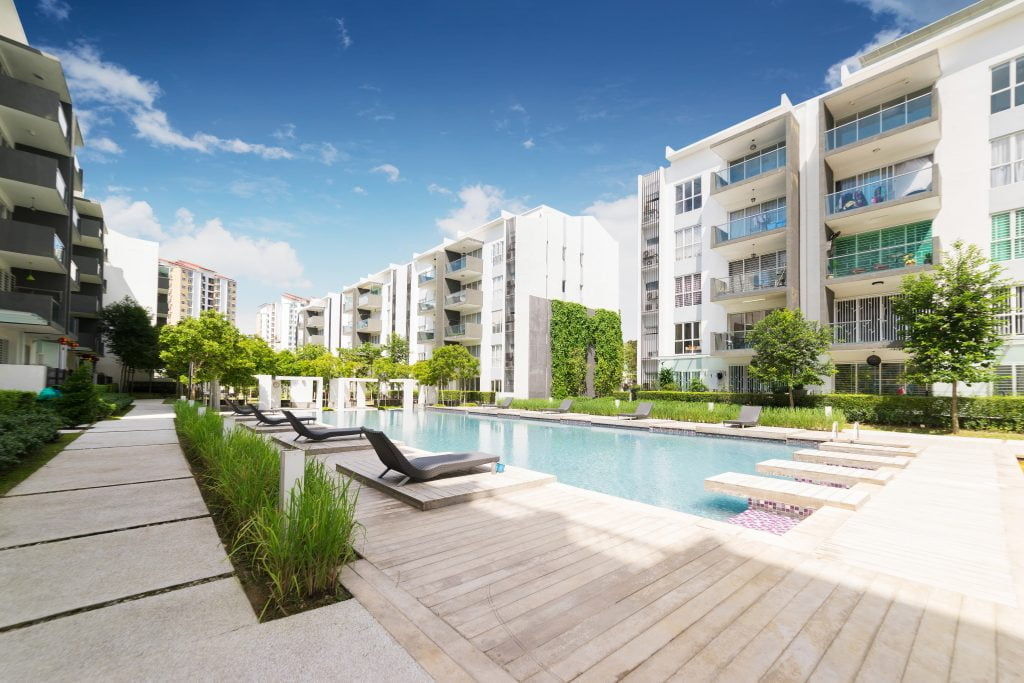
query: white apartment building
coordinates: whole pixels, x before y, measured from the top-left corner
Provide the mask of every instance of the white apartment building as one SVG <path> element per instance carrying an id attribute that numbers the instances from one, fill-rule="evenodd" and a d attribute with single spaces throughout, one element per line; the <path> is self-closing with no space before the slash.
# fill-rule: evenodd
<path id="1" fill-rule="evenodd" d="M 320 345 L 334 352 L 341 346 L 341 293 L 333 292 L 321 297 L 309 299 L 308 303 L 298 309 L 296 327 L 296 348 L 307 345 Z"/>
<path id="2" fill-rule="evenodd" d="M 413 256 L 409 262 L 391 265 L 341 289 L 340 347 L 353 348 L 365 342 L 383 343 L 396 333 L 410 340 L 410 362 L 427 359 L 440 344 L 463 344 L 480 362 L 479 388 L 521 397 L 549 395 L 550 387 L 542 368 L 550 367 L 549 316 L 551 299 L 581 303 L 587 307 L 619 310 L 618 244 L 593 216 L 572 216 L 543 205 L 517 215 L 505 212 L 500 217 Z"/>
<path id="3" fill-rule="evenodd" d="M 234 279 L 217 273 L 211 269 L 186 261 L 175 261 L 160 259 L 157 278 L 158 286 L 158 294 L 164 295 L 158 302 L 158 324 L 175 324 L 187 318 L 197 318 L 203 311 L 212 310 L 225 315 L 231 323 L 236 323 L 237 284 Z"/>
<path id="4" fill-rule="evenodd" d="M 843 73 L 841 87 L 795 105 L 784 94 L 774 108 L 678 149 L 666 148 L 667 166 L 639 177 L 640 302 L 639 379 L 646 386 L 655 385 L 660 368 L 670 368 L 683 386 L 697 376 L 712 388 L 740 391 L 763 389 L 746 372 L 752 353 L 745 335 L 771 309 L 800 307 L 809 318 L 831 325 L 835 339 L 831 352 L 839 372 L 820 390 L 865 393 L 948 393 L 949 386 L 909 386 L 899 383 L 907 356 L 900 348 L 902 329 L 889 304 L 904 275 L 930 270 L 957 239 L 975 243 L 1003 265 L 1014 284 L 1006 317 L 1006 342 L 1000 363 L 1001 380 L 990 387 L 974 387 L 967 391 L 1024 395 L 1024 0 L 985 0 L 862 56 L 860 71 Z"/>
<path id="5" fill-rule="evenodd" d="M 283 293 L 277 302 L 262 304 L 257 310 L 256 335 L 265 340 L 275 351 L 288 350 L 294 351 L 300 345 L 299 326 L 299 313 L 310 303 L 309 299 L 292 294 Z"/>

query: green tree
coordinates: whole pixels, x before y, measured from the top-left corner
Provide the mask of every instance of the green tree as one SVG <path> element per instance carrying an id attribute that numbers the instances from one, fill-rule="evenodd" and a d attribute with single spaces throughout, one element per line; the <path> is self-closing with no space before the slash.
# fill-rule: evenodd
<path id="1" fill-rule="evenodd" d="M 92 369 L 92 363 L 84 362 L 68 376 L 61 388 L 61 396 L 55 399 L 55 408 L 68 426 L 74 426 L 94 423 L 98 416 L 100 396 L 93 380 Z"/>
<path id="2" fill-rule="evenodd" d="M 924 383 L 941 382 L 951 384 L 951 429 L 953 433 L 959 432 L 958 399 L 958 383 L 988 382 L 995 378 L 994 367 L 998 351 L 1003 344 L 999 314 L 1006 312 L 1008 283 L 1002 280 L 1002 268 L 985 257 L 978 247 L 957 241 L 932 272 L 904 277 L 899 296 L 893 299 L 893 310 L 905 328 L 904 348 L 909 355 L 908 378 Z"/>
<path id="3" fill-rule="evenodd" d="M 188 318 L 175 325 L 165 325 L 160 331 L 161 352 L 160 357 L 168 371 L 175 376 L 186 377 L 190 397 L 195 398 L 195 382 L 209 382 L 215 387 L 219 385 L 220 378 L 229 372 L 241 352 L 240 345 L 243 337 L 234 325 L 223 315 L 214 311 L 203 311 L 199 318 Z"/>
<path id="4" fill-rule="evenodd" d="M 790 408 L 795 407 L 794 390 L 798 386 L 820 383 L 823 376 L 834 374 L 835 368 L 827 353 L 832 340 L 831 331 L 815 322 L 807 320 L 799 310 L 782 309 L 774 311 L 757 323 L 748 335 L 748 339 L 755 352 L 749 367 L 750 375 L 772 385 L 779 385 L 787 387 Z"/>
<path id="5" fill-rule="evenodd" d="M 408 339 L 398 334 L 392 334 L 387 343 L 383 346 L 384 355 L 395 363 L 404 365 L 408 363 L 409 357 L 409 343 Z"/>
<path id="6" fill-rule="evenodd" d="M 380 346 L 365 342 L 358 347 L 351 349 L 338 348 L 339 357 L 346 363 L 352 377 L 367 377 L 371 376 L 372 368 L 375 361 L 382 356 L 382 350 Z"/>
<path id="7" fill-rule="evenodd" d="M 466 347 L 460 344 L 453 344 L 439 347 L 433 351 L 432 357 L 429 361 L 430 369 L 429 373 L 433 381 L 429 382 L 441 389 L 454 382 L 462 383 L 479 375 L 479 360 L 471 355 Z"/>
<path id="8" fill-rule="evenodd" d="M 624 383 L 629 386 L 636 384 L 637 380 L 637 340 L 629 340 L 623 343 L 624 365 Z"/>
<path id="9" fill-rule="evenodd" d="M 236 357 L 227 365 L 220 379 L 226 385 L 238 388 L 249 388 L 258 384 L 254 375 L 269 374 L 276 374 L 276 355 L 266 341 L 256 336 L 243 336 L 238 342 Z"/>
<path id="10" fill-rule="evenodd" d="M 122 391 L 129 391 L 131 380 L 136 370 L 151 371 L 158 369 L 161 364 L 159 356 L 159 334 L 156 328 L 152 325 L 149 312 L 132 298 L 128 296 L 103 308 L 99 328 L 109 350 L 118 357 L 121 363 L 121 375 L 118 383 Z"/>

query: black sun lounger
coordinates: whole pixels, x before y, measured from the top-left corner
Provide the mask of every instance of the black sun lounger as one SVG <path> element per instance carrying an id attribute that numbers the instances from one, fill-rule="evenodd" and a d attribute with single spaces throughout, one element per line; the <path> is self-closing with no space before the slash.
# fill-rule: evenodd
<path id="1" fill-rule="evenodd" d="M 238 403 L 229 399 L 227 403 L 235 415 L 244 416 L 254 416 L 254 410 L 252 406 Z"/>
<path id="2" fill-rule="evenodd" d="M 362 427 L 312 428 L 303 423 L 300 418 L 296 417 L 291 411 L 283 410 L 282 413 L 297 433 L 293 440 L 294 442 L 300 437 L 313 441 L 323 441 L 327 439 L 354 436 L 361 436 L 363 432 Z"/>
<path id="3" fill-rule="evenodd" d="M 742 406 L 738 419 L 734 420 L 727 420 L 722 423 L 726 426 L 752 427 L 757 426 L 762 409 L 762 406 Z"/>
<path id="4" fill-rule="evenodd" d="M 398 483 L 399 487 L 410 480 L 419 481 L 427 481 L 443 475 L 469 471 L 479 466 L 493 464 L 500 460 L 499 456 L 480 452 L 452 453 L 417 457 L 412 460 L 408 459 L 383 432 L 364 427 L 363 432 L 386 468 L 377 478 L 382 478 L 392 470 L 402 474 L 404 478 Z"/>
<path id="5" fill-rule="evenodd" d="M 513 398 L 511 397 L 507 397 L 500 400 L 493 404 L 488 404 L 481 407 L 493 407 L 500 410 L 506 409 L 510 408 Z"/>
<path id="6" fill-rule="evenodd" d="M 558 408 L 554 410 L 545 410 L 541 412 L 552 414 L 557 414 L 568 413 L 571 409 L 573 403 L 573 399 L 564 399 L 560 404 Z"/>
<path id="7" fill-rule="evenodd" d="M 253 413 L 257 419 L 257 425 L 268 425 L 272 426 L 281 425 L 288 423 L 288 417 L 276 417 L 268 416 L 258 408 L 254 408 Z M 316 418 L 312 416 L 295 418 L 302 422 L 311 422 Z"/>
<path id="8" fill-rule="evenodd" d="M 653 406 L 653 402 L 640 402 L 633 413 L 622 413 L 618 415 L 619 418 L 626 419 L 645 419 L 649 417 Z"/>

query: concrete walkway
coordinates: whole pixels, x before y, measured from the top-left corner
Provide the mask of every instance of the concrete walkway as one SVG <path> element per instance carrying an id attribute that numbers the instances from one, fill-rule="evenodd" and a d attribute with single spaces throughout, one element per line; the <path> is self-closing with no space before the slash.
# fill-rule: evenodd
<path id="1" fill-rule="evenodd" d="M 177 443 L 171 407 L 156 400 L 140 401 L 125 418 L 98 423 L 67 449 L 0 500 L 0 656 L 6 680 L 270 679 L 327 678 L 342 680 L 429 680 L 428 676 L 355 599 L 285 619 L 259 624 L 227 557 L 193 477 Z"/>

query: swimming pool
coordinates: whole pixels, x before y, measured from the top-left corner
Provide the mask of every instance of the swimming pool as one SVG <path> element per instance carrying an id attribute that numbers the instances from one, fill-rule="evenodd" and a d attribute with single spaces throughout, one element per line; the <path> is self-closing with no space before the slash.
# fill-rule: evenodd
<path id="1" fill-rule="evenodd" d="M 555 475 L 562 483 L 714 519 L 726 519 L 747 509 L 743 499 L 704 492 L 703 479 L 728 471 L 755 473 L 755 463 L 770 458 L 789 459 L 797 448 L 771 442 L 699 436 L 680 436 L 611 428 L 564 425 L 555 423 L 434 411 L 367 411 L 325 412 L 324 422 L 344 426 L 359 425 L 382 430 L 392 438 L 428 451 L 483 451 L 500 455 L 503 462 Z"/>

